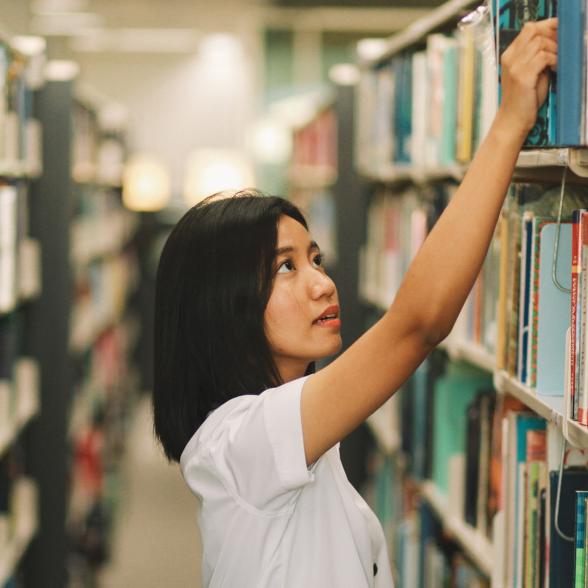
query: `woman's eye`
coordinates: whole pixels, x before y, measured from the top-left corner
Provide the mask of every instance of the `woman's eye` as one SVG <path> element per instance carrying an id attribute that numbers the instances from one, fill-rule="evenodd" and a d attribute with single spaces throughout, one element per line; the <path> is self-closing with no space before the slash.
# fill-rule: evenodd
<path id="1" fill-rule="evenodd" d="M 320 254 L 316 254 L 313 258 L 313 264 L 318 267 L 322 267 L 323 263 L 323 255 L 319 253 Z"/>
<path id="2" fill-rule="evenodd" d="M 280 264 L 278 268 L 277 273 L 287 273 L 295 269 L 294 266 L 293 262 L 290 260 L 286 260 Z"/>

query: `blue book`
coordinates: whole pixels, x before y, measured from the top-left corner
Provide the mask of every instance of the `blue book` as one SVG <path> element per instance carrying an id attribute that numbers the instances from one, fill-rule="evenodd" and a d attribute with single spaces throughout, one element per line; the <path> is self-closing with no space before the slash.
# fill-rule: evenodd
<path id="1" fill-rule="evenodd" d="M 558 10 L 558 76 L 559 80 L 557 96 L 557 141 L 558 145 L 576 146 L 581 144 L 583 86 L 584 52 L 585 6 L 584 0 L 566 0 L 559 3 Z"/>
<path id="2" fill-rule="evenodd" d="M 560 284 L 569 291 L 562 292 L 554 282 L 552 274 L 553 257 L 558 229 L 557 222 L 548 222 L 537 227 L 540 233 L 539 268 L 539 280 L 536 339 L 537 343 L 536 388 L 538 395 L 563 397 L 566 362 L 565 361 L 565 349 L 566 331 L 570 324 L 571 293 L 571 251 L 572 227 L 571 223 L 561 223 L 558 251 L 557 268 L 557 277 Z"/>

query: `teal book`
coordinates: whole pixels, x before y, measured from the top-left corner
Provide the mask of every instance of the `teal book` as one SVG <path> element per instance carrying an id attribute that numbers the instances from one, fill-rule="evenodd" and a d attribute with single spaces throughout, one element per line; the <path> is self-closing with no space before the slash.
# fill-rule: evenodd
<path id="1" fill-rule="evenodd" d="M 495 26 L 498 32 L 498 44 L 500 57 L 519 33 L 526 22 L 542 20 L 556 15 L 556 2 L 552 0 L 498 0 L 494 3 L 493 12 L 495 19 Z M 556 115 L 556 94 L 554 90 L 555 76 L 552 75 L 549 93 L 546 101 L 539 110 L 536 123 L 526 139 L 525 147 L 534 148 L 540 146 L 553 146 L 556 142 L 555 132 L 556 126 L 554 119 Z M 501 67 L 499 63 L 499 101 L 501 96 Z"/>
<path id="2" fill-rule="evenodd" d="M 440 151 L 440 163 L 443 165 L 451 165 L 455 163 L 456 159 L 456 139 L 457 117 L 458 89 L 458 74 L 459 70 L 458 53 L 458 43 L 453 39 L 448 39 L 447 45 L 443 57 L 443 79 L 444 93 L 442 127 Z"/>
<path id="3" fill-rule="evenodd" d="M 536 386 L 537 394 L 543 396 L 563 396 L 565 372 L 565 350 L 566 330 L 570 325 L 571 291 L 571 269 L 572 227 L 571 223 L 561 223 L 559 230 L 559 242 L 557 250 L 556 273 L 558 284 L 568 290 L 563 292 L 556 283 L 553 274 L 553 259 L 558 232 L 557 222 L 541 222 L 538 227 L 540 243 L 539 248 L 539 282 L 535 300 L 537 325 L 536 334 L 537 349 L 536 364 Z"/>
<path id="4" fill-rule="evenodd" d="M 439 379 L 435 387 L 434 400 L 433 432 L 432 449 L 433 453 L 432 478 L 437 487 L 443 494 L 447 495 L 449 491 L 449 463 L 452 457 L 459 454 L 465 455 L 468 406 L 472 403 L 480 390 L 492 388 L 492 376 L 463 363 L 450 363 L 444 376 Z"/>

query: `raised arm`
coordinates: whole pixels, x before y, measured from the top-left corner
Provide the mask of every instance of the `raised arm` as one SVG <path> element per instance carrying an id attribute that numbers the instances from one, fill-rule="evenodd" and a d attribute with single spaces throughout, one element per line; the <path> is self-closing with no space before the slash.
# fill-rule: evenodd
<path id="1" fill-rule="evenodd" d="M 449 334 L 480 270 L 488 249 L 522 144 L 535 122 L 537 113 L 547 94 L 549 68 L 555 69 L 557 60 L 557 19 L 527 24 L 502 57 L 503 100 L 489 133 L 479 149 L 460 186 L 409 268 L 390 308 L 380 320 L 337 359 L 308 379 L 302 392 L 301 409 L 306 460 L 309 465 L 353 430 L 388 399 L 416 369 L 432 349 Z"/>

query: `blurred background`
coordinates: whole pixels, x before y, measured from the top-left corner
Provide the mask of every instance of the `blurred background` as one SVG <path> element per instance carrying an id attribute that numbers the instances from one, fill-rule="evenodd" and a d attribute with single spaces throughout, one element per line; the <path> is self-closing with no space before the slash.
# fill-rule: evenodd
<path id="1" fill-rule="evenodd" d="M 177 465 L 168 465 L 153 438 L 149 399 L 152 382 L 152 325 L 154 282 L 159 253 L 168 233 L 187 208 L 215 191 L 248 186 L 289 197 L 304 209 L 339 287 L 346 316 L 343 335 L 346 347 L 367 325 L 358 302 L 357 251 L 365 236 L 365 209 L 354 195 L 362 189 L 351 158 L 354 141 L 354 87 L 359 77 L 358 62 L 379 56 L 388 38 L 428 14 L 441 2 L 433 0 L 215 0 L 0 0 L 0 375 L 0 516 L 0 555 L 0 586 L 36 588 L 85 587 L 107 588 L 199 586 L 201 549 L 196 522 L 196 501 L 185 488 Z M 374 440 L 367 428 L 360 428 L 343 446 L 343 460 L 351 481 L 361 489 L 366 479 Z"/>

